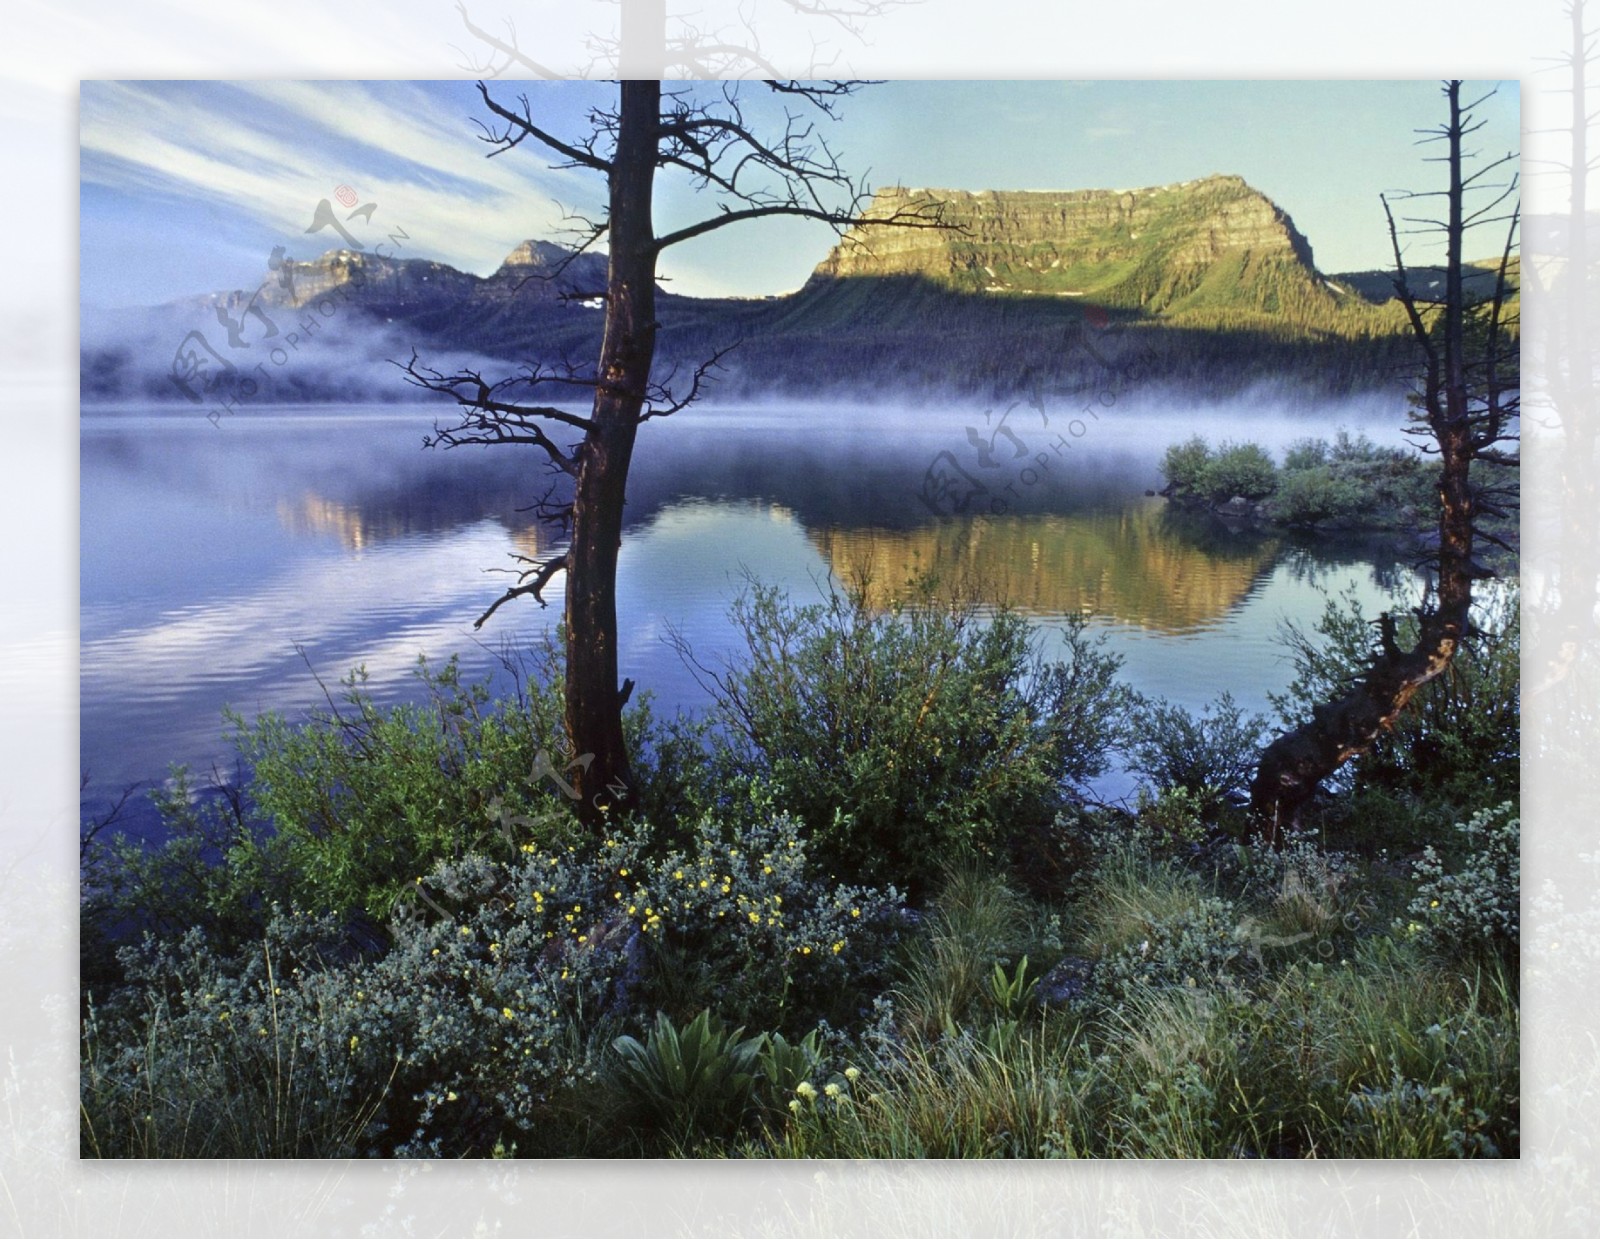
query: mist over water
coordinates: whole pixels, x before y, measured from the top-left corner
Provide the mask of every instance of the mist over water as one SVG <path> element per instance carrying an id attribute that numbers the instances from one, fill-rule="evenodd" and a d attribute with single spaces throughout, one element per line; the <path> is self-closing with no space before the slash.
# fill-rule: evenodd
<path id="1" fill-rule="evenodd" d="M 1038 622 L 1047 647 L 1062 614 L 1090 613 L 1136 689 L 1198 708 L 1226 689 L 1255 710 L 1291 676 L 1276 636 L 1283 619 L 1309 623 L 1322 611 L 1324 592 L 1354 587 L 1372 605 L 1413 585 L 1412 573 L 1379 547 L 1293 541 L 1174 512 L 1145 493 L 1163 485 L 1157 463 L 1168 444 L 1193 436 L 1254 440 L 1275 451 L 1295 439 L 1349 429 L 1381 442 L 1402 442 L 1403 400 L 1295 410 L 1264 397 L 1207 407 L 1141 392 L 1088 413 L 1065 402 L 989 404 L 699 406 L 641 428 L 630 485 L 619 578 L 622 672 L 656 695 L 658 711 L 699 710 L 706 699 L 665 639 L 675 629 L 712 665 L 739 646 L 725 613 L 750 576 L 814 598 L 828 579 L 867 573 L 884 597 L 913 573 L 931 571 L 994 605 L 1015 604 Z M 524 600 L 499 611 L 481 633 L 471 623 L 509 584 L 513 558 L 557 551 L 561 534 L 528 511 L 551 483 L 538 451 L 500 448 L 421 449 L 437 411 L 433 407 L 272 408 L 212 425 L 191 410 L 124 409 L 84 415 L 81 457 L 81 754 L 89 813 L 130 783 L 159 781 L 173 762 L 232 773 L 222 707 L 303 717 L 356 664 L 380 701 L 410 694 L 418 654 L 438 663 L 456 652 L 472 675 L 494 676 L 503 643 L 530 644 L 561 618 L 562 578 L 547 591 L 548 609 Z M 976 486 L 964 511 L 949 512 L 951 492 L 929 490 L 929 471 L 954 468 Z M 1130 785 L 1112 777 L 1102 790 L 1118 796 Z"/>

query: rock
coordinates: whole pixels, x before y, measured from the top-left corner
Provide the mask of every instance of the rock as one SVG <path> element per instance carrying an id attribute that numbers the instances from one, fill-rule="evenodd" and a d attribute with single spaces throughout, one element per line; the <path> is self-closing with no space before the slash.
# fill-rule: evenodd
<path id="1" fill-rule="evenodd" d="M 1066 1006 L 1082 1000 L 1087 995 L 1096 963 L 1084 957 L 1068 956 L 1055 965 L 1037 984 L 1034 991 L 1035 1000 L 1043 1007 L 1057 1007 Z"/>
<path id="2" fill-rule="evenodd" d="M 1100 315 L 1084 315 L 1089 330 L 1104 325 L 1104 306 L 1140 306 L 1146 314 L 1160 311 L 1223 266 L 1237 284 L 1238 268 L 1272 274 L 1257 278 L 1291 282 L 1311 297 L 1326 297 L 1314 268 L 1311 246 L 1279 207 L 1236 175 L 1215 175 L 1181 183 L 1130 190 L 1004 191 L 880 188 L 865 214 L 870 219 L 942 204 L 943 218 L 962 230 L 853 227 L 816 269 L 815 278 L 825 280 L 856 276 L 919 276 L 965 292 L 998 291 L 1077 299 L 1092 291 Z M 1137 273 L 1112 287 L 1086 288 L 1075 272 L 1108 270 L 1120 266 Z M 1137 281 L 1151 270 L 1162 272 L 1161 291 L 1155 293 Z M 1254 303 L 1255 287 L 1241 293 L 1242 302 Z"/>
<path id="3" fill-rule="evenodd" d="M 1254 505 L 1248 500 L 1241 496 L 1235 496 L 1215 510 L 1221 515 L 1232 517 L 1248 517 L 1254 512 Z"/>

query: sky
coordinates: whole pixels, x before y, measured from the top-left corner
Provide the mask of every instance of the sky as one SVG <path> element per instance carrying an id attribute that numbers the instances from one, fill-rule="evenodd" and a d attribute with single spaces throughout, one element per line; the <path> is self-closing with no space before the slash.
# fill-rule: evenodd
<path id="1" fill-rule="evenodd" d="M 426 257 L 485 276 L 523 239 L 561 239 L 571 212 L 595 216 L 604 202 L 600 178 L 587 170 L 558 167 L 531 143 L 491 158 L 479 124 L 493 119 L 472 81 L 83 81 L 80 100 L 80 294 L 85 307 L 152 305 L 195 293 L 259 286 L 275 246 L 302 260 L 344 243 L 328 228 L 307 236 L 316 204 L 344 189 L 375 210 L 349 227 L 370 242 L 391 236 L 396 257 Z M 838 120 L 818 119 L 818 129 L 846 168 L 870 184 L 973 190 L 1135 188 L 1224 173 L 1239 174 L 1290 214 L 1326 273 L 1387 266 L 1389 247 L 1379 194 L 1432 187 L 1441 173 L 1415 131 L 1438 125 L 1444 114 L 1438 81 L 1423 81 L 893 81 L 870 85 L 840 105 Z M 826 224 L 770 219 L 725 228 L 666 252 L 660 269 L 674 291 L 700 295 L 769 296 L 799 287 L 834 239 Z M 494 98 L 510 105 L 525 93 L 539 123 L 563 137 L 586 133 L 589 108 L 606 105 L 616 88 L 603 82 L 491 82 Z M 1478 112 L 1486 123 L 1473 145 L 1489 158 L 1518 150 L 1519 84 L 1505 81 Z M 671 174 L 658 185 L 657 226 L 664 231 L 705 215 L 708 197 Z M 782 120 L 759 84 L 744 84 L 753 116 L 769 126 Z M 1414 238 L 1408 259 L 1437 257 L 1421 238 Z M 1485 234 L 1479 247 L 1487 254 L 1499 244 Z M 1496 84 L 1470 83 L 1474 98 Z"/>

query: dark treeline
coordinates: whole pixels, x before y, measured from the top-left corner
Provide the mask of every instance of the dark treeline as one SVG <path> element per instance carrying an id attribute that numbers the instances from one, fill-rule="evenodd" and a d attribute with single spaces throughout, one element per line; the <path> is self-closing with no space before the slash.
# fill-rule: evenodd
<path id="1" fill-rule="evenodd" d="M 657 375 L 686 377 L 708 359 L 723 352 L 716 393 L 724 397 L 918 392 L 1004 397 L 1035 384 L 1067 391 L 1092 390 L 1106 383 L 1183 386 L 1199 395 L 1226 395 L 1266 382 L 1290 383 L 1311 397 L 1395 388 L 1409 364 L 1406 339 L 1364 315 L 1318 323 L 1289 313 L 1230 306 L 1204 307 L 1169 319 L 1073 299 L 958 292 L 918 275 L 814 279 L 796 294 L 763 300 L 699 299 L 661 294 Z M 477 358 L 491 380 L 530 366 L 564 375 L 587 372 L 597 351 L 604 315 L 589 305 L 531 292 L 489 307 L 493 313 L 465 315 L 448 306 L 353 297 L 339 312 L 338 334 L 324 333 L 277 365 L 212 371 L 217 380 L 206 401 L 299 402 L 389 401 L 424 397 L 391 362 L 405 363 L 414 348 L 424 362 L 446 368 L 462 357 Z M 86 402 L 182 400 L 168 372 L 172 347 L 183 335 L 175 319 L 166 333 L 147 331 L 148 343 L 111 340 L 84 346 L 81 391 Z M 546 386 L 546 400 L 571 394 Z"/>

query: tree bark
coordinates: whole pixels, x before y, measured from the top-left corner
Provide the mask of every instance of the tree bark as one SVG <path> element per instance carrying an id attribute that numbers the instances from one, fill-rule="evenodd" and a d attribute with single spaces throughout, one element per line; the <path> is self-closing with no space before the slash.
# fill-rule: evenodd
<path id="1" fill-rule="evenodd" d="M 630 798 L 634 784 L 620 719 L 624 688 L 619 684 L 616 580 L 627 480 L 640 416 L 646 397 L 656 338 L 655 283 L 656 244 L 653 230 L 652 203 L 660 98 L 659 80 L 623 81 L 617 143 L 609 189 L 609 258 L 606 323 L 590 430 L 583 441 L 574 498 L 565 606 L 567 653 L 565 721 L 574 759 L 592 754 L 592 760 L 576 771 L 580 816 L 592 822 Z"/>

